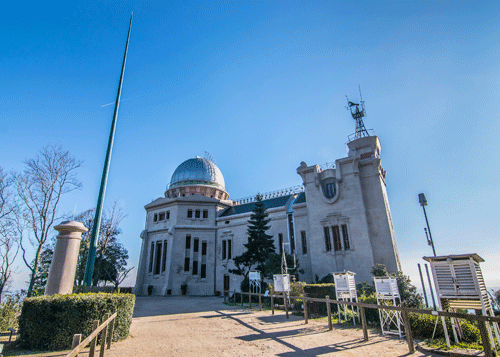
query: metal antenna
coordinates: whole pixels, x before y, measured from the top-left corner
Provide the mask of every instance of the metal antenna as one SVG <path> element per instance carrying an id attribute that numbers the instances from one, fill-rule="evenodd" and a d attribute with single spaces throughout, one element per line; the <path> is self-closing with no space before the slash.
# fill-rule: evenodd
<path id="1" fill-rule="evenodd" d="M 216 165 L 217 165 L 217 164 L 214 158 L 209 152 L 205 151 L 204 152 L 204 156 L 202 157 L 210 161 Z"/>
<path id="2" fill-rule="evenodd" d="M 352 117 L 355 121 L 356 125 L 355 127 L 355 131 L 353 140 L 358 139 L 364 137 L 370 136 L 365 126 L 362 117 L 366 116 L 365 107 L 365 103 L 362 99 L 361 90 L 359 85 L 360 99 L 361 99 L 360 103 L 355 103 L 349 100 L 347 96 L 346 97 L 348 104 L 349 105 L 345 108 L 350 111 Z M 360 109 L 361 106 L 361 111 Z"/>
<path id="3" fill-rule="evenodd" d="M 115 131 L 122 86 L 128 48 L 133 15 L 132 13 L 130 20 L 126 44 L 123 60 L 115 106 L 111 128 L 110 132 L 101 182 L 97 204 L 90 241 L 89 251 L 86 266 L 84 277 L 84 285 L 91 286 L 92 282 L 96 253 L 101 221 L 103 203 L 105 194 L 110 163 Z"/>

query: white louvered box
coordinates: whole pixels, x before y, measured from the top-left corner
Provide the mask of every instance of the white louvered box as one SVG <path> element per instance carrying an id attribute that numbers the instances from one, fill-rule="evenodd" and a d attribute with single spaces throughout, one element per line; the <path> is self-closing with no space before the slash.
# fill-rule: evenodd
<path id="1" fill-rule="evenodd" d="M 382 299 L 387 299 L 400 298 L 400 296 L 396 278 L 385 277 L 383 278 L 374 278 L 374 281 L 376 290 L 377 298 Z"/>
<path id="2" fill-rule="evenodd" d="M 332 273 L 333 275 L 336 293 L 337 300 L 346 299 L 357 299 L 356 284 L 354 275 L 355 273 L 348 271 L 346 272 L 340 272 Z"/>
<path id="3" fill-rule="evenodd" d="M 469 254 L 453 255 L 422 258 L 430 263 L 438 298 L 445 307 L 482 310 L 490 308 L 489 301 L 486 288 L 479 263 L 484 261 L 481 257 L 475 254 Z"/>

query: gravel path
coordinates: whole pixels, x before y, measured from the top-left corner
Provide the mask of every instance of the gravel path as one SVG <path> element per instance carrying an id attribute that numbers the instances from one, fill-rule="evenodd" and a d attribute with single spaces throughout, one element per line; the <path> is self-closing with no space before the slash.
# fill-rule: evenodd
<path id="1" fill-rule="evenodd" d="M 354 328 L 338 328 L 334 327 L 333 331 L 328 331 L 326 320 L 309 320 L 309 324 L 305 325 L 302 317 L 292 316 L 287 321 L 283 312 L 278 310 L 274 316 L 268 311 L 249 310 L 238 306 L 225 306 L 221 297 L 138 297 L 129 339 L 113 344 L 111 350 L 106 351 L 106 357 L 139 356 L 331 356 L 408 356 L 408 347 L 404 339 L 382 337 L 376 330 L 370 331 L 369 341 L 364 343 L 362 330 Z M 413 356 L 432 356 L 417 351 Z"/>

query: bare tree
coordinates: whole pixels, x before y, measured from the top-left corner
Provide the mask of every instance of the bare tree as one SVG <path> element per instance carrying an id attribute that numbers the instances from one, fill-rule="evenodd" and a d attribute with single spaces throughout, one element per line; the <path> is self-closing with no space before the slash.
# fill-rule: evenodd
<path id="1" fill-rule="evenodd" d="M 5 288 L 8 284 L 11 277 L 14 272 L 13 265 L 15 259 L 19 251 L 19 242 L 22 230 L 19 229 L 18 210 L 16 206 L 12 189 L 13 179 L 4 173 L 0 166 L 0 301 Z"/>
<path id="2" fill-rule="evenodd" d="M 58 213 L 58 205 L 63 194 L 70 192 L 81 187 L 81 183 L 76 178 L 76 169 L 81 166 L 81 161 L 77 160 L 61 147 L 50 145 L 42 148 L 36 158 L 25 160 L 25 170 L 16 176 L 16 184 L 18 195 L 23 204 L 22 218 L 26 221 L 30 234 L 30 242 L 35 250 L 35 257 L 32 265 L 26 260 L 26 252 L 21 242 L 21 248 L 23 252 L 23 260 L 31 271 L 30 283 L 28 289 L 28 297 L 32 295 L 34 282 L 39 268 L 40 255 L 55 221 L 64 217 Z"/>

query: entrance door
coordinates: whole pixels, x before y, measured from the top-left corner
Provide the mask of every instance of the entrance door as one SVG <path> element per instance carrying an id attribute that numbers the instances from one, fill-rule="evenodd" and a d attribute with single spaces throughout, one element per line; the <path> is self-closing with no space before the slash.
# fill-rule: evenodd
<path id="1" fill-rule="evenodd" d="M 230 284 L 229 275 L 224 275 L 224 296 L 229 296 Z"/>

